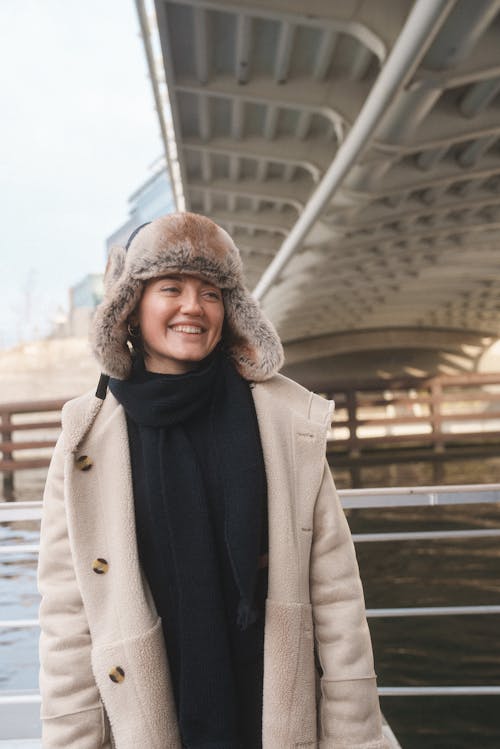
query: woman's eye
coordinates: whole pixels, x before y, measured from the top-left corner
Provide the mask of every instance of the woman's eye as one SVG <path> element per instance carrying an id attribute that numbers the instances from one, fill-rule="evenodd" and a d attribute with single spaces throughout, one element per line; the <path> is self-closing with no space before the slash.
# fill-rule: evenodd
<path id="1" fill-rule="evenodd" d="M 161 287 L 161 291 L 170 292 L 175 292 L 180 290 L 176 287 L 169 286 L 167 287 Z"/>
<path id="2" fill-rule="evenodd" d="M 207 291 L 205 296 L 209 296 L 211 298 L 219 300 L 220 298 L 220 294 L 217 292 L 211 291 Z"/>

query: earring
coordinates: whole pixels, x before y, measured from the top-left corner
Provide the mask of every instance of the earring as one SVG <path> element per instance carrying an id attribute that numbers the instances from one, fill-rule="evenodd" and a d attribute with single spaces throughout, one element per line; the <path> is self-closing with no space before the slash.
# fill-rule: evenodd
<path id="1" fill-rule="evenodd" d="M 127 330 L 130 337 L 131 338 L 135 338 L 139 337 L 140 331 L 140 330 L 139 326 L 131 326 L 130 321 L 127 325 Z"/>

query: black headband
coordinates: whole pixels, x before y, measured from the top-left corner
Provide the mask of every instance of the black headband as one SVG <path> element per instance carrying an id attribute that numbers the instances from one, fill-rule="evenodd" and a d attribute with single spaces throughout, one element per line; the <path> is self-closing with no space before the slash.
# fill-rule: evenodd
<path id="1" fill-rule="evenodd" d="M 128 251 L 130 245 L 132 241 L 139 231 L 144 227 L 150 224 L 151 220 L 142 224 L 134 230 L 130 236 L 129 237 L 125 246 L 125 251 Z"/>

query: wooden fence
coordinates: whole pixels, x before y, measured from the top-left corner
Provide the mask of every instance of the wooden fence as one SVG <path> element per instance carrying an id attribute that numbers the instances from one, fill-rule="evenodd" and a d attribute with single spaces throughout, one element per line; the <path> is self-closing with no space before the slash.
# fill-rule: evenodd
<path id="1" fill-rule="evenodd" d="M 474 374 L 391 380 L 384 383 L 379 381 L 360 384 L 338 384 L 326 395 L 336 400 L 336 412 L 328 446 L 328 459 L 336 467 L 349 467 L 352 486 L 360 486 L 360 471 L 363 466 L 420 461 L 432 461 L 434 468 L 434 482 L 441 484 L 443 460 L 481 458 L 500 454 L 500 373 L 484 375 Z M 14 489 L 14 475 L 17 470 L 48 467 L 50 459 L 50 449 L 54 446 L 60 426 L 60 410 L 66 399 L 5 404 L 0 404 L 0 469 L 3 473 L 4 496 L 8 497 Z M 28 457 L 22 457 L 22 453 L 29 453 Z"/>
<path id="2" fill-rule="evenodd" d="M 330 463 L 338 467 L 345 466 L 350 469 L 352 486 L 360 486 L 360 470 L 362 466 L 421 461 L 432 461 L 434 468 L 434 482 L 441 484 L 443 462 L 447 460 L 478 458 L 500 455 L 500 374 L 465 374 L 467 375 L 392 380 L 383 385 L 380 381 L 358 384 L 355 388 L 350 385 L 339 385 L 326 395 L 336 400 L 336 410 L 328 453 Z"/>
<path id="3" fill-rule="evenodd" d="M 0 470 L 3 474 L 3 490 L 5 498 L 9 499 L 14 489 L 14 476 L 16 471 L 26 469 L 41 468 L 48 467 L 50 460 L 49 449 L 54 447 L 61 426 L 60 413 L 63 405 L 67 399 L 49 400 L 0 404 L 0 451 L 2 455 L 0 459 Z M 22 452 L 30 452 L 29 457 L 19 457 Z"/>

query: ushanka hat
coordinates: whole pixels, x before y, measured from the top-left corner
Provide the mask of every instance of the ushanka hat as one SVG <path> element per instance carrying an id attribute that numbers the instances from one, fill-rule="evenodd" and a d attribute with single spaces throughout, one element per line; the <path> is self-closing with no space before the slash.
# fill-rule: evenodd
<path id="1" fill-rule="evenodd" d="M 229 234 L 211 220 L 201 215 L 186 212 L 166 215 L 140 227 L 131 236 L 126 247 L 113 245 L 110 252 L 104 278 L 105 293 L 103 301 L 96 311 L 92 326 L 91 340 L 94 353 L 104 373 L 118 379 L 127 379 L 131 371 L 132 357 L 128 342 L 129 335 L 128 328 L 129 317 L 139 303 L 146 281 L 170 273 L 186 273 L 207 279 L 222 291 L 225 314 L 225 346 L 240 374 L 247 380 L 263 381 L 275 374 L 283 364 L 283 349 L 276 331 L 244 284 L 240 254 Z"/>

